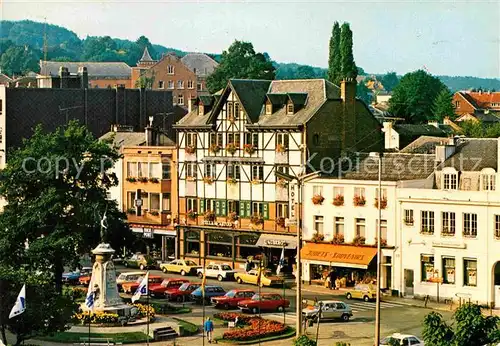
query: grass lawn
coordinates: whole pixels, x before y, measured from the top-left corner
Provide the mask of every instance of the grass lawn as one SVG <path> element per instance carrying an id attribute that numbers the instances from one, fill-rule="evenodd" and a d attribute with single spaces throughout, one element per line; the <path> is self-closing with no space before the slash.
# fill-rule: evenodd
<path id="1" fill-rule="evenodd" d="M 198 326 L 190 322 L 177 318 L 172 318 L 179 324 L 181 331 L 181 335 L 179 336 L 189 336 L 197 334 L 199 330 Z"/>
<path id="2" fill-rule="evenodd" d="M 114 342 L 119 342 L 124 344 L 141 342 L 146 340 L 146 334 L 139 332 L 131 332 L 127 333 L 90 333 L 91 340 L 93 338 L 106 338 Z M 39 338 L 36 339 L 46 341 L 66 343 L 78 343 L 82 342 L 82 338 L 87 339 L 89 334 L 87 333 L 80 333 L 60 332 L 62 333 L 57 333 L 52 336 L 48 336 Z"/>
<path id="3" fill-rule="evenodd" d="M 215 339 L 219 343 L 235 344 L 240 345 L 247 345 L 256 344 L 260 342 L 265 342 L 269 341 L 289 338 L 295 336 L 296 333 L 294 328 L 290 327 L 287 327 L 287 328 L 283 334 L 279 335 L 272 336 L 264 338 L 245 341 L 227 340 L 220 337 Z"/>

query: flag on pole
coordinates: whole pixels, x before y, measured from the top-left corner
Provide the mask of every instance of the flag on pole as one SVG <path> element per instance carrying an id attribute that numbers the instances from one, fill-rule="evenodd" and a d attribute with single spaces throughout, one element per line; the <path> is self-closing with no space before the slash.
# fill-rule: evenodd
<path id="1" fill-rule="evenodd" d="M 25 311 L 26 307 L 25 299 L 26 297 L 26 292 L 25 285 L 23 285 L 20 292 L 17 297 L 16 302 L 11 311 L 9 315 L 9 319 L 10 319 L 17 316 L 21 314 Z"/>
<path id="2" fill-rule="evenodd" d="M 139 300 L 142 295 L 147 295 L 148 293 L 148 287 L 149 271 L 148 271 L 142 280 L 138 288 L 132 298 L 132 303 L 135 303 L 135 301 Z"/>
<path id="3" fill-rule="evenodd" d="M 95 297 L 95 293 L 92 288 L 92 282 L 90 282 L 89 285 L 87 294 L 85 302 L 86 306 L 91 310 L 93 310 L 94 306 Z"/>
<path id="4" fill-rule="evenodd" d="M 279 275 L 284 266 L 284 249 L 283 247 L 281 254 L 281 255 L 278 266 L 277 265 L 277 269 L 276 271 L 277 275 Z"/>

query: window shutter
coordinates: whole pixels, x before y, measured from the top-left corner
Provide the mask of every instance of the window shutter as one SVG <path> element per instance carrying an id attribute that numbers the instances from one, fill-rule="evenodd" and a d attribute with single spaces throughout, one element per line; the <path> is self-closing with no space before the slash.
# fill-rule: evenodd
<path id="1" fill-rule="evenodd" d="M 221 207 L 221 211 L 219 212 L 221 212 L 220 216 L 226 216 L 227 214 L 227 205 L 225 200 L 224 200 L 220 202 Z"/>
<path id="2" fill-rule="evenodd" d="M 246 205 L 246 215 L 247 217 L 251 217 L 252 214 L 251 209 L 251 202 L 247 202 L 245 203 Z"/>
<path id="3" fill-rule="evenodd" d="M 269 207 L 268 203 L 263 203 L 263 217 L 265 220 L 269 220 Z"/>
<path id="4" fill-rule="evenodd" d="M 221 214 L 220 205 L 220 201 L 217 200 L 216 203 L 216 211 L 215 209 L 216 216 L 220 216 Z"/>
<path id="5" fill-rule="evenodd" d="M 205 203 L 204 199 L 200 199 L 200 214 L 203 214 L 205 210 Z"/>
<path id="6" fill-rule="evenodd" d="M 246 202 L 242 201 L 240 203 L 240 209 L 239 213 L 241 217 L 245 217 L 246 214 L 245 209 Z"/>

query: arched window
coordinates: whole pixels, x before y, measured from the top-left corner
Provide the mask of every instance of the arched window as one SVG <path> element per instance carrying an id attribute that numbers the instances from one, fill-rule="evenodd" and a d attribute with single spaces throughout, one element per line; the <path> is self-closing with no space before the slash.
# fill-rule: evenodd
<path id="1" fill-rule="evenodd" d="M 492 168 L 486 168 L 481 171 L 480 180 L 481 191 L 495 191 L 496 183 L 496 173 L 494 169 Z"/>

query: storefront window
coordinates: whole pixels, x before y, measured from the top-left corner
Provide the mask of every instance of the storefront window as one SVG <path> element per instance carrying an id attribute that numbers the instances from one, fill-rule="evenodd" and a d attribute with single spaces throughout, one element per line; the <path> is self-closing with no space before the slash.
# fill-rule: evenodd
<path id="1" fill-rule="evenodd" d="M 443 257 L 442 259 L 443 267 L 443 271 L 442 269 L 443 275 L 443 283 L 450 284 L 454 284 L 455 282 L 455 259 L 452 257 Z"/>
<path id="2" fill-rule="evenodd" d="M 255 245 L 259 239 L 259 235 L 250 234 L 242 235 L 237 238 L 237 242 L 236 251 L 237 255 L 235 257 L 245 259 L 251 256 L 255 256 L 259 252 L 259 248 Z"/>
<path id="3" fill-rule="evenodd" d="M 185 247 L 185 254 L 188 255 L 194 255 L 198 256 L 200 253 L 200 236 L 199 232 L 195 231 L 189 231 L 185 233 L 184 241 Z"/>
<path id="4" fill-rule="evenodd" d="M 434 256 L 432 255 L 421 255 L 421 281 L 431 281 L 431 280 L 434 276 Z"/>
<path id="5" fill-rule="evenodd" d="M 477 260 L 473 259 L 464 259 L 464 285 L 467 286 L 477 286 Z"/>
<path id="6" fill-rule="evenodd" d="M 229 235 L 224 233 L 209 233 L 207 236 L 207 256 L 224 257 L 231 258 L 233 257 L 232 250 L 232 242 L 233 238 Z"/>

